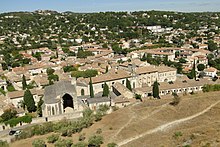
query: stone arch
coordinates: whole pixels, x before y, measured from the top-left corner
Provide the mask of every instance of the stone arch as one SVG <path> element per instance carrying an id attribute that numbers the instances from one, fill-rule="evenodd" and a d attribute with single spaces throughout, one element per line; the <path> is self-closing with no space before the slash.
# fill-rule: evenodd
<path id="1" fill-rule="evenodd" d="M 63 100 L 63 109 L 67 108 L 68 107 L 74 108 L 73 102 L 73 98 L 70 94 L 66 93 L 67 94 L 64 94 L 62 98 Z"/>
<path id="2" fill-rule="evenodd" d="M 81 89 L 81 96 L 84 96 L 85 94 L 85 90 L 83 89 Z"/>

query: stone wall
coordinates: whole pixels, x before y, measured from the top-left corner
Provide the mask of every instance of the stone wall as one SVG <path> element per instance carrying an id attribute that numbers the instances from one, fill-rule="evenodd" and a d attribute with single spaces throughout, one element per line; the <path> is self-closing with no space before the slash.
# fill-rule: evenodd
<path id="1" fill-rule="evenodd" d="M 65 114 L 57 115 L 46 117 L 33 118 L 31 123 L 29 124 L 38 124 L 46 122 L 55 122 L 65 119 L 77 119 L 81 117 L 83 117 L 83 115 L 82 111 L 78 111 L 80 112 L 69 113 Z M 5 124 L 0 124 L 0 131 L 12 129 L 10 126 L 6 126 Z M 15 127 L 12 128 L 15 129 L 18 127 L 24 126 L 28 124 L 24 123 L 21 125 L 19 124 Z"/>

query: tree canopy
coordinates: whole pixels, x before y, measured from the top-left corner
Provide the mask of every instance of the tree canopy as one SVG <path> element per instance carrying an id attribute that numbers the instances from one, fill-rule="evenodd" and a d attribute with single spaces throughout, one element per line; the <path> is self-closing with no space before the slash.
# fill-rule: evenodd
<path id="1" fill-rule="evenodd" d="M 24 99 L 23 97 L 24 103 L 25 104 L 28 111 L 29 112 L 35 112 L 36 110 L 35 102 L 32 94 L 30 91 L 30 90 L 27 89 L 24 94 Z"/>

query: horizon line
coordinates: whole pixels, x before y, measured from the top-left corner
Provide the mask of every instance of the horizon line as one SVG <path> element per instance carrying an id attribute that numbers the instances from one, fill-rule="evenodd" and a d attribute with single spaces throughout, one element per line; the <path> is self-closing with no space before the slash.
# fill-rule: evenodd
<path id="1" fill-rule="evenodd" d="M 30 12 L 28 13 L 39 11 L 54 11 L 60 13 L 70 12 L 73 13 L 100 13 L 104 12 L 102 13 L 111 12 L 139 12 L 143 11 L 145 12 L 154 11 L 169 12 L 184 13 L 220 13 L 220 11 L 187 11 L 167 10 L 155 9 L 145 10 L 114 10 L 98 11 L 74 11 L 70 10 L 62 11 L 51 9 L 38 9 L 34 10 L 25 10 L 11 11 L 7 11 L 1 12 L 0 10 L 0 14 L 9 13 L 24 12 Z"/>

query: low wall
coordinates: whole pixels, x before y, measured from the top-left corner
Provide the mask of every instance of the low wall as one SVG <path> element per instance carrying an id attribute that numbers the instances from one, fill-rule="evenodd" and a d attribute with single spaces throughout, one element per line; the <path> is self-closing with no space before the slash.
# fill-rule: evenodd
<path id="1" fill-rule="evenodd" d="M 77 119 L 81 117 L 83 117 L 83 115 L 82 111 L 78 112 L 70 113 L 65 114 L 57 115 L 46 117 L 33 118 L 31 123 L 29 124 L 38 124 L 46 122 L 54 122 L 59 121 L 65 119 Z M 5 124 L 0 124 L 0 131 L 12 129 L 10 126 L 6 126 Z M 26 123 L 21 123 L 23 124 L 19 124 L 16 126 L 12 128 L 15 128 L 27 125 Z"/>

